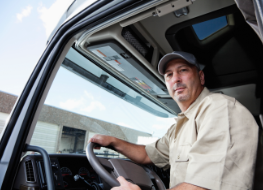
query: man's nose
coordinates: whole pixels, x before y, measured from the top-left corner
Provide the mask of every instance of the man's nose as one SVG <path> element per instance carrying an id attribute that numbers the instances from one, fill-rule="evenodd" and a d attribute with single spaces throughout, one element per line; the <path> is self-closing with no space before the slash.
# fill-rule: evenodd
<path id="1" fill-rule="evenodd" d="M 181 78 L 179 74 L 174 72 L 173 74 L 172 81 L 172 82 L 176 83 L 181 82 Z"/>

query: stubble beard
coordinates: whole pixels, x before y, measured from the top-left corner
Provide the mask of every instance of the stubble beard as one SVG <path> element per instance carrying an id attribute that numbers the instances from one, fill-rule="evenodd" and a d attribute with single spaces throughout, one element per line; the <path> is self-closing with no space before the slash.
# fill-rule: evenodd
<path id="1" fill-rule="evenodd" d="M 174 97 L 176 102 L 182 102 L 186 101 L 190 99 L 190 96 L 189 91 L 187 94 L 183 95 L 184 94 L 178 94 L 176 97 L 176 93 L 175 91 Z M 185 90 L 187 89 L 186 85 L 181 83 L 178 83 L 173 86 L 173 90 L 177 89 L 177 88 L 181 87 L 185 88 Z"/>
<path id="2" fill-rule="evenodd" d="M 190 95 L 188 94 L 184 95 L 180 95 L 175 97 L 175 98 L 177 101 L 178 102 L 184 102 L 189 100 L 190 99 Z"/>

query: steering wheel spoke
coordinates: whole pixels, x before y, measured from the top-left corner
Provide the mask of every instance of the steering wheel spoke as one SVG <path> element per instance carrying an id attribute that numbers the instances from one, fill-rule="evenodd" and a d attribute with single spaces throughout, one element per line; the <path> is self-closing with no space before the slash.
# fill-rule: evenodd
<path id="1" fill-rule="evenodd" d="M 154 189 L 154 184 L 152 180 L 153 179 L 157 185 L 159 190 L 164 190 L 166 189 L 162 181 L 157 174 L 153 171 L 146 167 L 143 167 L 132 162 L 120 159 L 101 159 L 99 160 L 94 153 L 93 148 L 97 145 L 92 142 L 88 144 L 86 153 L 89 161 L 91 165 L 95 171 L 102 179 L 112 187 L 120 185 L 118 181 L 116 179 L 117 177 L 122 176 L 127 180 L 141 187 L 142 190 L 150 190 Z M 114 174 L 110 174 L 105 168 L 112 171 L 113 173 Z"/>

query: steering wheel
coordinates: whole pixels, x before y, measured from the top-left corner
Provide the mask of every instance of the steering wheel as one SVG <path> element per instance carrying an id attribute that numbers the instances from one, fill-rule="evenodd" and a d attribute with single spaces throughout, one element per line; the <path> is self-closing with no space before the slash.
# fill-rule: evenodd
<path id="1" fill-rule="evenodd" d="M 166 188 L 163 183 L 161 179 L 159 177 L 155 172 L 150 170 L 149 168 L 140 166 L 132 162 L 124 160 L 118 159 L 102 159 L 104 158 L 98 159 L 96 156 L 93 150 L 94 147 L 99 145 L 94 143 L 90 142 L 87 147 L 86 150 L 86 154 L 91 166 L 92 166 L 95 171 L 106 183 L 112 187 L 119 186 L 120 186 L 119 182 L 116 179 L 120 176 L 122 176 L 127 180 L 141 187 L 141 189 L 150 190 L 155 189 L 153 181 L 157 184 L 159 190 L 166 190 Z M 109 173 L 103 166 L 110 169 L 113 172 Z"/>

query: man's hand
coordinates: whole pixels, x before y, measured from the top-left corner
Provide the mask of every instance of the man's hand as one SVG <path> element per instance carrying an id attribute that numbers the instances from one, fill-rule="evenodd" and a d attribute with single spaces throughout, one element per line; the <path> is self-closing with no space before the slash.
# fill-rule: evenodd
<path id="1" fill-rule="evenodd" d="M 124 177 L 121 176 L 116 179 L 119 181 L 120 185 L 119 187 L 114 187 L 110 190 L 141 190 L 139 186 L 131 183 L 127 181 Z M 167 189 L 170 190 L 205 190 L 207 189 L 190 184 L 186 183 L 183 183 L 179 184 L 173 188 L 171 189 Z"/>
<path id="2" fill-rule="evenodd" d="M 187 183 L 182 183 L 177 185 L 171 189 L 169 190 L 207 190 L 207 189 L 200 187 Z"/>
<path id="3" fill-rule="evenodd" d="M 110 146 L 110 148 L 124 155 L 132 160 L 137 163 L 144 164 L 152 164 L 152 162 L 148 156 L 145 149 L 145 145 L 139 145 L 133 144 L 117 138 L 110 136 L 109 136 L 97 134 L 93 136 L 88 142 L 89 143 L 91 142 L 99 144 L 99 147 L 95 147 L 94 149 L 100 149 L 100 147 L 106 147 Z"/>
<path id="4" fill-rule="evenodd" d="M 120 185 L 119 187 L 114 187 L 110 190 L 141 190 L 139 186 L 131 183 L 127 181 L 124 177 L 121 176 L 116 179 L 119 181 Z"/>
<path id="5" fill-rule="evenodd" d="M 110 136 L 103 135 L 97 134 L 93 136 L 88 142 L 89 143 L 91 142 L 96 143 L 102 146 L 102 147 L 111 146 L 114 140 L 114 137 Z M 96 147 L 93 149 L 100 149 L 100 147 Z"/>

